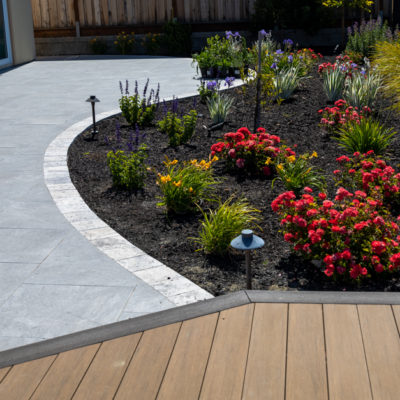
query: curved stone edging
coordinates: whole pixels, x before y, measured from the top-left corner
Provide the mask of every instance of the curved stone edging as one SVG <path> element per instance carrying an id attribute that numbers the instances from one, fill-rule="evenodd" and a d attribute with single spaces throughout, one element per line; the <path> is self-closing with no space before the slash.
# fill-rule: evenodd
<path id="1" fill-rule="evenodd" d="M 88 118 L 71 126 L 55 138 L 46 149 L 43 166 L 45 183 L 58 208 L 65 217 L 81 234 L 102 252 L 163 295 L 170 301 L 177 306 L 193 303 L 202 300 L 213 298 L 211 294 L 198 286 L 191 281 L 147 254 L 129 242 L 115 231 L 102 220 L 88 207 L 71 181 L 67 163 L 67 155 L 69 147 L 75 138 L 88 127 L 92 125 L 92 119 Z M 98 121 L 119 113 L 119 109 L 102 113 L 97 115 Z M 181 98 L 194 95 L 190 94 Z"/>

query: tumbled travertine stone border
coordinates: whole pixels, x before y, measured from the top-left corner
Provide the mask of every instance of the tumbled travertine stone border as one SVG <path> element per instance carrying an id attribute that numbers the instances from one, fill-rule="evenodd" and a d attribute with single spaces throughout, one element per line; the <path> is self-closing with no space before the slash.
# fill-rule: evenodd
<path id="1" fill-rule="evenodd" d="M 78 135 L 92 124 L 92 119 L 88 118 L 71 126 L 54 139 L 47 149 L 44 158 L 44 175 L 46 184 L 57 206 L 69 222 L 87 239 L 100 250 L 123 267 L 152 287 L 177 306 L 185 305 L 199 301 L 212 298 L 211 294 L 133 245 L 111 228 L 92 211 L 83 200 L 71 181 L 67 163 L 67 155 L 69 147 L 73 141 Z M 97 115 L 96 119 L 99 121 L 121 112 L 117 109 Z"/>

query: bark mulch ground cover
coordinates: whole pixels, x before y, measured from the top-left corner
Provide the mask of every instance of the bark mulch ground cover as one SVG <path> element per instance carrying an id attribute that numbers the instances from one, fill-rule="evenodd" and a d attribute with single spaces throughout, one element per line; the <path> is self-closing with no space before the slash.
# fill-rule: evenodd
<path id="1" fill-rule="evenodd" d="M 99 135 L 96 141 L 85 141 L 85 132 L 76 138 L 69 150 L 68 161 L 72 180 L 83 198 L 94 212 L 120 234 L 147 253 L 188 278 L 214 295 L 220 295 L 245 288 L 246 283 L 244 254 L 232 254 L 229 258 L 221 259 L 205 256 L 189 238 L 197 236 L 202 218 L 200 211 L 196 215 L 176 216 L 166 215 L 165 210 L 157 206 L 161 192 L 156 184 L 156 171 L 163 171 L 163 163 L 166 155 L 172 160 L 208 159 L 211 145 L 223 137 L 224 133 L 234 131 L 243 126 L 252 130 L 255 92 L 252 88 L 229 89 L 229 95 L 234 96 L 234 104 L 223 130 L 213 132 L 209 138 L 204 127 L 211 123 L 206 105 L 200 103 L 199 99 L 189 98 L 178 101 L 180 112 L 187 113 L 196 104 L 199 117 L 195 134 L 189 144 L 173 148 L 168 147 L 168 140 L 165 134 L 160 133 L 155 124 L 140 131 L 139 136 L 149 147 L 148 165 L 153 171 L 148 173 L 144 192 L 131 193 L 113 187 L 110 173 L 106 163 L 106 153 L 117 145 L 116 124 L 120 124 L 121 148 L 126 149 L 125 144 L 131 135 L 136 135 L 120 114 L 99 123 Z M 286 189 L 278 180 L 271 189 L 271 180 L 227 174 L 224 168 L 224 161 L 215 164 L 215 172 L 222 182 L 217 188 L 218 195 L 224 200 L 232 195 L 245 197 L 250 203 L 261 211 L 261 232 L 255 232 L 265 240 L 265 247 L 253 253 L 253 288 L 265 290 L 335 290 L 400 291 L 400 281 L 398 273 L 385 279 L 363 282 L 359 284 L 335 282 L 325 276 L 322 269 L 292 254 L 288 243 L 283 240 L 277 215 L 271 211 L 271 201 Z M 336 158 L 345 153 L 319 125 L 319 109 L 327 105 L 320 78 L 315 67 L 310 77 L 303 80 L 299 89 L 289 101 L 262 109 L 261 124 L 269 133 L 278 135 L 287 145 L 295 148 L 297 154 L 316 151 L 318 156 L 312 163 L 326 172 L 328 191 L 331 195 L 336 191 L 331 178 L 333 170 L 337 168 Z M 385 110 L 386 103 L 381 100 L 377 108 L 388 125 L 400 132 L 400 117 Z M 399 165 L 399 138 L 395 138 L 388 155 L 392 166 Z M 165 114 L 162 104 L 158 109 L 155 121 L 159 121 Z M 106 135 L 110 143 L 106 145 Z"/>

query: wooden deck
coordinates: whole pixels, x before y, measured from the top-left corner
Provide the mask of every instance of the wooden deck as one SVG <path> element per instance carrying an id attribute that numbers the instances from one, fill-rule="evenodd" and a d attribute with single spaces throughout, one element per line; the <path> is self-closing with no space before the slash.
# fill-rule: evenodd
<path id="1" fill-rule="evenodd" d="M 101 399 L 160 399 L 183 400 L 189 399 L 232 400 L 236 399 L 377 400 L 400 400 L 400 305 L 260 303 L 256 302 L 231 308 L 78 348 L 0 369 L 0 399 L 11 400 L 36 399 L 53 400 L 72 399 L 76 400 Z"/>

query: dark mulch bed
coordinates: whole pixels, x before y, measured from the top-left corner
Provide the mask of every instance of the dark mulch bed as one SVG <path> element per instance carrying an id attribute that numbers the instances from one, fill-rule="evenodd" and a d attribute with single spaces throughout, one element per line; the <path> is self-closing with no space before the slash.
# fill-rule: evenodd
<path id="1" fill-rule="evenodd" d="M 160 192 L 155 183 L 156 177 L 154 172 L 148 174 L 144 192 L 134 194 L 113 188 L 110 174 L 106 162 L 106 155 L 111 147 L 106 145 L 105 134 L 113 146 L 117 142 L 115 133 L 117 120 L 121 126 L 122 142 L 128 141 L 131 130 L 122 117 L 118 115 L 101 122 L 99 126 L 100 133 L 97 141 L 85 141 L 82 134 L 76 138 L 69 150 L 68 162 L 73 183 L 89 206 L 116 231 L 140 248 L 213 294 L 218 295 L 246 288 L 244 255 L 236 254 L 224 260 L 207 257 L 196 251 L 196 245 L 187 238 L 197 236 L 200 224 L 201 214 L 186 216 L 168 216 L 157 204 Z M 334 282 L 325 277 L 321 269 L 293 255 L 279 232 L 279 221 L 270 206 L 272 200 L 285 189 L 278 181 L 271 190 L 271 181 L 264 179 L 251 179 L 225 174 L 222 161 L 216 165 L 216 175 L 224 178 L 218 189 L 218 193 L 224 200 L 232 194 L 244 196 L 261 211 L 262 218 L 260 235 L 265 239 L 266 246 L 253 254 L 253 289 L 308 290 L 369 290 L 392 291 L 400 290 L 400 281 L 397 275 L 378 281 L 356 284 Z M 330 194 L 334 191 L 331 175 L 337 164 L 335 159 L 343 153 L 329 136 L 319 126 L 319 115 L 316 111 L 326 105 L 321 81 L 315 70 L 310 78 L 303 80 L 300 88 L 290 101 L 262 110 L 261 125 L 270 133 L 277 134 L 290 146 L 297 145 L 296 153 L 316 151 L 319 155 L 314 164 L 326 171 Z M 223 133 L 245 126 L 251 128 L 253 124 L 254 103 L 254 92 L 249 88 L 244 94 L 241 89 L 230 89 L 230 95 L 235 96 L 235 102 L 227 124 L 222 131 L 214 132 L 209 138 L 203 126 L 210 123 L 206 106 L 197 101 L 197 109 L 200 114 L 195 135 L 189 144 L 174 149 L 169 147 L 166 136 L 160 133 L 155 126 L 142 130 L 150 150 L 148 165 L 160 171 L 165 157 L 181 160 L 208 158 L 210 146 L 222 137 Z M 396 115 L 383 111 L 382 116 L 390 126 L 400 131 L 400 120 Z M 193 98 L 180 100 L 180 111 L 188 111 L 193 105 Z M 391 165 L 397 165 L 400 160 L 399 153 L 391 154 Z M 156 120 L 161 120 L 164 110 L 160 106 Z M 399 149 L 399 139 L 395 139 L 392 149 Z"/>

